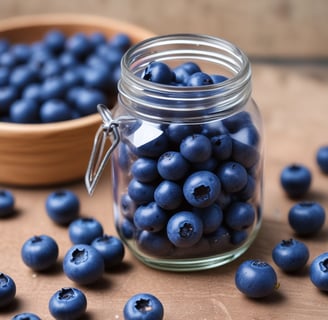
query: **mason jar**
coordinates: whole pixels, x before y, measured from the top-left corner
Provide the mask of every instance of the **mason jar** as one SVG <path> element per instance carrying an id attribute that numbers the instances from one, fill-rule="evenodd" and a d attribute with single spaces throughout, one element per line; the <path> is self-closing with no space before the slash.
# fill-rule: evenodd
<path id="1" fill-rule="evenodd" d="M 261 114 L 252 97 L 251 68 L 247 56 L 236 46 L 222 39 L 206 35 L 188 34 L 177 34 L 150 38 L 136 45 L 126 52 L 121 63 L 121 79 L 118 85 L 119 94 L 116 106 L 112 110 L 100 104 L 98 109 L 103 119 L 103 123 L 96 135 L 94 148 L 86 175 L 87 189 L 92 193 L 106 163 L 111 158 L 114 221 L 118 234 L 135 257 L 147 265 L 155 268 L 176 271 L 188 271 L 212 268 L 225 264 L 237 258 L 247 250 L 258 234 L 262 219 L 263 142 Z M 189 86 L 158 83 L 145 78 L 145 71 L 153 61 L 165 63 L 174 72 L 185 64 L 195 64 L 207 75 L 222 77 L 220 81 L 204 85 Z M 107 151 L 105 146 L 106 138 L 111 140 Z"/>

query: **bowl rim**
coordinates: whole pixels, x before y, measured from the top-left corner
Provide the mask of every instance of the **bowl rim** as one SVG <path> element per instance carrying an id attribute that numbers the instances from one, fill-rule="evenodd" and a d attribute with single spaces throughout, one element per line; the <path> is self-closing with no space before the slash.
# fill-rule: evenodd
<path id="1" fill-rule="evenodd" d="M 123 21 L 113 18 L 90 14 L 70 13 L 49 13 L 44 14 L 35 14 L 18 16 L 1 19 L 0 28 L 0 38 L 2 33 L 24 28 L 38 27 L 56 25 L 59 27 L 69 25 L 78 25 L 91 26 L 102 25 L 111 28 L 116 29 L 120 32 L 128 33 L 133 37 L 134 34 L 141 38 L 149 38 L 155 36 L 155 34 L 145 28 L 137 26 L 129 22 Z M 53 132 L 65 130 L 70 130 L 84 126 L 94 125 L 101 122 L 100 114 L 96 113 L 95 114 L 84 116 L 80 118 L 50 123 L 22 124 L 7 122 L 0 122 L 0 132 L 9 132 L 29 134 L 47 132 Z"/>

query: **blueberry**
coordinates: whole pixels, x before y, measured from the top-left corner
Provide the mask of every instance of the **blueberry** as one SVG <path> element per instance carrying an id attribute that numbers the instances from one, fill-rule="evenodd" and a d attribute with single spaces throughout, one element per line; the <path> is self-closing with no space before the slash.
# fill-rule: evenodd
<path id="1" fill-rule="evenodd" d="M 41 70 L 40 71 L 40 77 L 44 80 L 48 78 L 53 77 L 59 76 L 62 74 L 63 70 L 63 68 L 61 64 L 58 60 L 59 59 L 53 59 L 44 63 L 44 64 Z"/>
<path id="2" fill-rule="evenodd" d="M 0 191 L 0 218 L 2 217 L 6 217 L 14 213 L 15 199 L 15 198 L 12 192 L 8 190 L 2 189 Z"/>
<path id="3" fill-rule="evenodd" d="M 114 91 L 115 89 L 116 84 L 112 81 L 112 75 L 110 71 L 102 65 L 102 67 L 87 67 L 84 74 L 83 79 L 84 84 L 87 88 L 91 88 L 103 91 Z"/>
<path id="4" fill-rule="evenodd" d="M 72 111 L 68 104 L 65 101 L 57 99 L 52 99 L 43 103 L 40 108 L 40 118 L 42 123 L 49 123 L 63 121 L 71 120 L 72 118 Z"/>
<path id="5" fill-rule="evenodd" d="M 63 225 L 69 224 L 69 223 L 78 218 L 80 209 L 80 201 L 77 195 L 73 192 L 65 189 L 61 189 L 56 191 L 52 192 L 47 196 L 45 205 L 48 216 L 55 222 L 58 224 Z"/>
<path id="6" fill-rule="evenodd" d="M 104 234 L 103 236 L 98 237 L 93 240 L 91 244 L 102 256 L 104 260 L 105 269 L 110 269 L 117 266 L 121 264 L 125 254 L 125 249 L 123 244 L 121 240 L 116 237 Z"/>
<path id="7" fill-rule="evenodd" d="M 4 38 L 1 38 L 0 41 L 0 55 L 8 50 L 9 50 L 10 46 L 10 44 L 8 40 Z"/>
<path id="8" fill-rule="evenodd" d="M 28 44 L 20 43 L 16 43 L 18 44 L 13 44 L 10 49 L 10 53 L 14 56 L 18 64 L 22 64 L 26 63 L 30 59 L 31 53 L 31 49 L 29 45 Z"/>
<path id="9" fill-rule="evenodd" d="M 145 204 L 150 202 L 154 200 L 154 195 L 155 187 L 153 184 L 147 183 L 142 183 L 135 179 L 133 179 L 129 182 L 128 187 L 128 193 L 131 198 L 135 203 L 140 204 Z"/>
<path id="10" fill-rule="evenodd" d="M 70 239 L 73 244 L 91 244 L 91 243 L 94 239 L 103 235 L 103 228 L 100 222 L 94 218 L 78 218 L 70 223 L 68 228 L 69 236 Z"/>
<path id="11" fill-rule="evenodd" d="M 110 38 L 109 43 L 111 47 L 114 47 L 119 49 L 123 51 L 126 51 L 132 44 L 130 37 L 127 34 L 123 33 L 118 33 L 116 34 Z"/>
<path id="12" fill-rule="evenodd" d="M 260 298 L 268 296 L 278 287 L 276 271 L 266 262 L 258 260 L 246 260 L 239 266 L 235 274 L 235 283 L 237 287 L 242 293 L 251 298 Z"/>
<path id="13" fill-rule="evenodd" d="M 214 84 L 217 84 L 227 80 L 228 78 L 226 76 L 220 75 L 210 75 L 211 78 Z"/>
<path id="14" fill-rule="evenodd" d="M 301 202 L 297 203 L 290 208 L 288 215 L 288 219 L 289 223 L 292 228 L 298 235 L 303 236 L 308 236 L 313 235 L 319 232 L 322 228 L 324 224 L 325 220 L 325 210 L 318 202 L 312 202 Z"/>
<path id="15" fill-rule="evenodd" d="M 12 320 L 41 320 L 41 318 L 35 314 L 33 313 L 27 312 L 23 312 L 25 313 L 21 313 L 17 314 L 10 319 Z"/>
<path id="16" fill-rule="evenodd" d="M 25 241 L 21 249 L 21 256 L 25 264 L 32 269 L 36 271 L 42 271 L 50 268 L 56 263 L 58 256 L 59 251 L 58 246 L 56 242 L 53 238 L 46 235 L 41 235 L 39 236 L 34 236 Z"/>
<path id="17" fill-rule="evenodd" d="M 183 195 L 182 190 L 180 185 L 172 181 L 166 180 L 165 180 L 160 183 L 159 183 L 154 192 L 154 198 L 157 205 L 162 208 L 166 210 L 173 210 L 178 208 L 182 203 L 183 199 Z"/>
<path id="18" fill-rule="evenodd" d="M 66 44 L 66 50 L 72 53 L 77 57 L 79 58 L 83 58 L 88 55 L 91 51 L 92 49 L 92 45 L 89 39 L 85 34 L 81 33 L 75 33 L 67 39 Z"/>
<path id="19" fill-rule="evenodd" d="M 117 226 L 120 232 L 124 238 L 128 239 L 132 239 L 134 236 L 136 232 L 136 228 L 133 223 L 129 220 L 130 219 L 124 218 L 121 223 Z"/>
<path id="20" fill-rule="evenodd" d="M 192 127 L 194 126 L 188 125 L 175 123 L 171 123 L 167 128 L 166 132 L 170 140 L 177 144 L 180 144 L 182 140 L 188 136 L 193 134 L 195 131 L 196 129 Z"/>
<path id="21" fill-rule="evenodd" d="M 87 299 L 84 293 L 80 289 L 70 287 L 66 287 L 59 290 L 52 295 L 49 301 L 48 306 L 50 312 L 53 317 L 57 320 L 65 320 L 69 319 L 71 320 L 80 319 L 82 315 L 84 315 L 86 311 L 87 307 Z"/>
<path id="22" fill-rule="evenodd" d="M 172 243 L 168 238 L 166 233 L 160 232 L 151 232 L 144 230 L 138 233 L 136 241 L 138 248 L 144 252 L 151 255 L 155 256 L 164 257 L 170 257 L 173 251 L 174 247 Z"/>
<path id="23" fill-rule="evenodd" d="M 314 259 L 311 263 L 310 268 L 310 279 L 315 286 L 319 289 L 323 291 L 328 291 L 328 252 L 324 252 L 316 257 Z"/>
<path id="24" fill-rule="evenodd" d="M 167 219 L 167 215 L 165 211 L 154 202 L 147 203 L 149 204 L 139 206 L 135 212 L 134 217 L 134 223 L 137 228 L 142 230 L 146 230 L 150 231 L 155 232 L 162 230 L 166 225 Z"/>
<path id="25" fill-rule="evenodd" d="M 299 164 L 292 164 L 285 167 L 282 171 L 280 175 L 280 181 L 283 188 L 287 195 L 292 198 L 299 198 L 305 195 L 309 189 L 311 184 L 312 179 L 312 175 L 310 170 L 306 166 Z"/>
<path id="26" fill-rule="evenodd" d="M 246 202 L 241 202 L 235 201 L 226 209 L 225 216 L 225 221 L 228 227 L 229 227 L 234 230 L 241 230 L 245 229 L 249 227 L 254 223 L 256 215 L 254 208 L 252 205 Z"/>
<path id="27" fill-rule="evenodd" d="M 107 104 L 107 98 L 103 92 L 99 90 L 95 89 L 88 88 L 84 88 L 80 90 L 79 90 L 78 94 L 76 98 L 76 103 L 75 107 L 79 112 L 83 116 L 91 114 L 96 113 L 98 104 Z"/>
<path id="28" fill-rule="evenodd" d="M 213 232 L 209 234 L 205 235 L 206 238 L 211 248 L 217 252 L 222 251 L 226 251 L 231 241 L 231 235 L 229 231 L 225 226 L 221 225 Z"/>
<path id="29" fill-rule="evenodd" d="M 173 80 L 174 82 L 174 75 L 169 66 L 164 63 L 155 61 L 149 64 L 143 72 L 143 73 L 140 78 L 153 82 L 163 84 L 170 84 Z"/>
<path id="30" fill-rule="evenodd" d="M 133 219 L 133 216 L 137 206 L 136 204 L 131 198 L 128 194 L 123 194 L 121 197 L 120 202 L 120 206 L 123 216 L 129 219 Z"/>
<path id="31" fill-rule="evenodd" d="M 259 161 L 260 157 L 259 150 L 255 147 L 249 144 L 240 141 L 236 139 L 231 135 L 233 137 L 232 142 L 232 155 L 231 159 L 239 163 L 248 169 L 256 165 Z"/>
<path id="32" fill-rule="evenodd" d="M 230 133 L 235 133 L 239 131 L 242 128 L 249 125 L 253 125 L 251 117 L 249 113 L 245 111 L 243 111 L 233 115 L 222 120 L 224 127 L 228 129 Z"/>
<path id="33" fill-rule="evenodd" d="M 17 66 L 16 68 L 12 70 L 9 80 L 10 85 L 14 86 L 15 87 L 19 90 L 23 89 L 25 86 L 37 80 L 36 72 L 32 70 L 32 68 L 25 66 Z"/>
<path id="34" fill-rule="evenodd" d="M 190 175 L 185 181 L 183 185 L 183 192 L 184 196 L 188 203 L 195 207 L 199 208 L 203 208 L 209 206 L 215 202 L 220 193 L 221 189 L 221 184 L 219 178 L 213 173 L 209 171 L 197 171 Z"/>
<path id="35" fill-rule="evenodd" d="M 319 167 L 322 173 L 327 174 L 328 174 L 328 145 L 324 145 L 326 146 L 321 146 L 317 151 L 316 156 L 316 160 Z"/>
<path id="36" fill-rule="evenodd" d="M 22 98 L 25 99 L 30 99 L 35 101 L 39 103 L 42 99 L 41 89 L 41 85 L 38 83 L 31 83 L 24 88 L 22 92 Z"/>
<path id="37" fill-rule="evenodd" d="M 8 275 L 0 272 L 0 308 L 4 307 L 8 305 L 13 301 L 16 294 L 16 285 L 13 279 Z"/>
<path id="38" fill-rule="evenodd" d="M 211 142 L 208 137 L 205 136 L 200 134 L 194 134 L 192 135 L 187 137 L 181 142 L 180 147 L 180 151 L 183 157 L 184 157 L 191 162 L 195 162 L 196 163 L 205 161 L 210 158 L 210 157 L 212 153 L 212 146 Z"/>
<path id="39" fill-rule="evenodd" d="M 132 174 L 138 181 L 143 182 L 151 182 L 157 179 L 159 176 L 157 169 L 157 161 L 153 159 L 149 158 L 145 158 L 141 157 L 142 158 L 138 158 L 132 165 L 131 168 L 131 172 Z"/>
<path id="40" fill-rule="evenodd" d="M 245 230 L 233 230 L 231 233 L 231 240 L 230 240 L 233 245 L 239 245 L 245 241 L 247 239 L 248 235 L 247 231 Z"/>
<path id="41" fill-rule="evenodd" d="M 203 232 L 203 226 L 202 221 L 199 216 L 191 212 L 187 211 L 180 211 L 182 212 L 175 213 L 169 220 L 167 224 L 167 234 L 170 241 L 177 247 L 190 247 L 197 243 L 201 239 Z"/>
<path id="42" fill-rule="evenodd" d="M 63 68 L 68 70 L 73 67 L 77 66 L 79 63 L 79 61 L 75 55 L 74 55 L 70 52 L 64 51 L 57 57 L 58 61 Z"/>
<path id="43" fill-rule="evenodd" d="M 62 99 L 65 97 L 66 91 L 66 86 L 61 77 L 57 76 L 56 76 L 45 79 L 41 86 L 41 94 L 42 100 L 47 102 L 48 100 L 53 99 Z"/>
<path id="44" fill-rule="evenodd" d="M 70 248 L 65 255 L 63 261 L 63 270 L 66 276 L 71 280 L 79 284 L 83 285 L 90 284 L 95 282 L 101 278 L 104 272 L 104 260 L 101 254 L 95 248 L 90 245 L 82 244 L 78 244 L 80 245 L 75 245 Z"/>
<path id="45" fill-rule="evenodd" d="M 11 72 L 9 68 L 3 67 L 1 68 L 0 69 L 0 86 L 3 87 L 8 85 L 9 83 L 10 72 Z"/>
<path id="46" fill-rule="evenodd" d="M 44 37 L 43 42 L 47 49 L 48 48 L 51 52 L 55 52 L 53 53 L 57 54 L 65 49 L 66 37 L 64 33 L 61 30 L 55 29 L 48 31 Z"/>
<path id="47" fill-rule="evenodd" d="M 216 159 L 220 161 L 227 160 L 229 159 L 232 153 L 232 140 L 230 135 L 228 134 L 222 134 L 215 136 L 211 137 L 211 141 L 213 153 L 213 155 Z"/>
<path id="48" fill-rule="evenodd" d="M 252 198 L 254 195 L 255 194 L 257 185 L 256 182 L 255 178 L 250 175 L 248 175 L 247 182 L 244 188 L 237 193 L 237 195 L 238 199 L 242 201 L 246 201 Z"/>
<path id="49" fill-rule="evenodd" d="M 75 72 L 74 69 L 70 69 L 65 71 L 64 72 L 62 75 L 62 79 L 66 86 L 68 90 L 71 88 L 82 85 L 83 82 L 82 77 L 79 73 Z"/>
<path id="50" fill-rule="evenodd" d="M 0 55 L 0 66 L 3 67 L 7 67 L 11 69 L 12 69 L 17 65 L 18 61 L 17 62 L 16 57 L 9 52 L 5 52 Z"/>
<path id="51" fill-rule="evenodd" d="M 309 251 L 307 246 L 303 242 L 293 239 L 283 240 L 274 247 L 272 251 L 272 257 L 275 264 L 283 270 L 287 272 L 293 272 L 298 271 L 303 268 L 306 264 L 309 258 Z"/>
<path id="52" fill-rule="evenodd" d="M 95 32 L 89 35 L 89 40 L 91 44 L 95 47 L 96 47 L 101 44 L 105 44 L 107 41 L 106 36 L 101 32 Z"/>
<path id="53" fill-rule="evenodd" d="M 11 86 L 4 86 L 6 87 L 1 87 L 0 94 L 0 114 L 6 114 L 9 110 L 11 105 L 18 97 L 18 93 L 17 89 Z"/>
<path id="54" fill-rule="evenodd" d="M 203 72 L 198 72 L 194 73 L 188 78 L 186 86 L 200 86 L 209 85 L 213 84 L 213 81 L 211 77 L 207 74 Z"/>
<path id="55" fill-rule="evenodd" d="M 203 232 L 204 234 L 208 234 L 214 232 L 221 224 L 223 220 L 223 212 L 220 207 L 216 204 L 211 205 L 211 206 L 203 208 L 194 208 L 193 212 L 197 214 L 201 219 L 203 224 Z"/>
<path id="56" fill-rule="evenodd" d="M 11 106 L 9 111 L 10 119 L 12 122 L 17 123 L 38 123 L 39 121 L 39 107 L 38 103 L 34 100 L 30 99 L 19 99 L 14 102 Z"/>
<path id="57" fill-rule="evenodd" d="M 187 160 L 183 157 L 181 153 L 176 151 L 167 151 L 160 156 L 157 163 L 157 169 L 160 175 L 163 179 L 172 180 L 174 181 L 179 180 L 185 177 L 188 172 L 190 166 Z"/>
<path id="58" fill-rule="evenodd" d="M 191 74 L 198 72 L 201 72 L 201 70 L 199 66 L 196 63 L 192 62 L 187 62 L 178 66 L 173 69 L 174 75 L 175 73 L 176 82 L 181 83 L 184 85 L 187 85 L 188 80 Z"/>
<path id="59" fill-rule="evenodd" d="M 147 293 L 139 293 L 131 297 L 130 297 L 124 306 L 123 312 L 124 316 L 124 320 L 162 320 L 164 316 L 164 308 L 161 302 L 158 298 L 151 294 Z"/>
<path id="60" fill-rule="evenodd" d="M 219 177 L 223 190 L 228 193 L 233 193 L 237 192 L 241 190 L 245 187 L 247 183 L 248 175 L 246 170 L 242 165 L 237 162 L 233 161 L 229 161 L 224 163 L 218 168 L 217 176 Z"/>

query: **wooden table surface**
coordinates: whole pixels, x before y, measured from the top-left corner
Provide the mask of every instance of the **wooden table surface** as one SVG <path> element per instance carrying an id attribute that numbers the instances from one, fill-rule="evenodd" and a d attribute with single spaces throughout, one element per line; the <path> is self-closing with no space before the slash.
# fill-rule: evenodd
<path id="1" fill-rule="evenodd" d="M 156 270 L 143 265 L 127 252 L 121 269 L 111 273 L 106 273 L 100 283 L 85 287 L 76 286 L 85 291 L 88 301 L 88 310 L 84 320 L 112 320 L 123 319 L 122 310 L 127 299 L 134 294 L 141 292 L 149 292 L 154 294 L 163 302 L 166 320 L 263 319 L 325 319 L 328 311 L 328 295 L 317 290 L 309 280 L 308 265 L 301 274 L 287 275 L 276 268 L 281 288 L 270 297 L 259 300 L 252 300 L 245 297 L 235 288 L 234 275 L 237 266 L 246 258 L 260 258 L 272 263 L 271 250 L 280 240 L 295 237 L 287 222 L 287 212 L 294 203 L 285 196 L 279 184 L 279 173 L 285 165 L 295 162 L 306 164 L 313 172 L 313 182 L 307 199 L 318 201 L 328 210 L 328 177 L 320 174 L 315 161 L 315 152 L 320 145 L 328 143 L 327 117 L 328 113 L 328 77 L 327 70 L 318 74 L 306 70 L 290 69 L 256 64 L 253 68 L 254 97 L 260 107 L 264 118 L 266 146 L 264 214 L 263 225 L 258 237 L 252 246 L 242 257 L 230 264 L 211 270 L 189 273 L 174 273 Z M 47 216 L 45 210 L 45 200 L 48 194 L 60 187 L 26 189 L 4 186 L 15 192 L 17 213 L 14 217 L 0 220 L 0 271 L 13 276 L 17 286 L 16 301 L 7 308 L 0 310 L 0 319 L 10 319 L 14 314 L 26 311 L 37 313 L 42 319 L 52 319 L 48 310 L 48 302 L 51 295 L 62 287 L 75 285 L 62 273 L 61 262 L 65 253 L 71 245 L 66 228 L 55 225 Z M 110 173 L 108 169 L 100 182 L 93 197 L 89 197 L 82 182 L 61 186 L 75 191 L 81 199 L 81 215 L 97 217 L 102 223 L 106 233 L 116 235 L 113 223 L 112 211 Z M 59 244 L 60 254 L 58 265 L 50 272 L 35 273 L 24 265 L 20 256 L 20 249 L 25 239 L 38 234 L 47 234 L 54 237 Z M 310 261 L 319 254 L 328 250 L 328 218 L 324 228 L 316 237 L 302 240 L 308 244 L 310 251 Z"/>

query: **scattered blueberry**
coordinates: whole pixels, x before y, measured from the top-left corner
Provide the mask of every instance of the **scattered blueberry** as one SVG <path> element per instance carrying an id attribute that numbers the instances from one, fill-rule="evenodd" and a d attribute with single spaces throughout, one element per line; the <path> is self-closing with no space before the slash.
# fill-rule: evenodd
<path id="1" fill-rule="evenodd" d="M 298 198 L 304 196 L 309 189 L 311 184 L 312 178 L 311 172 L 306 166 L 299 164 L 293 164 L 285 167 L 282 171 L 280 176 L 280 180 L 281 184 L 287 195 L 293 198 Z"/>
<path id="2" fill-rule="evenodd" d="M 266 262 L 258 260 L 247 260 L 240 264 L 235 274 L 235 283 L 237 287 L 242 293 L 251 298 L 262 298 L 272 294 L 274 290 L 278 288 L 277 277 L 275 270 Z"/>
<path id="3" fill-rule="evenodd" d="M 25 312 L 24 313 L 16 314 L 13 318 L 12 316 L 11 320 L 41 320 L 41 318 L 35 314 L 33 313 Z"/>
<path id="4" fill-rule="evenodd" d="M 6 217 L 14 213 L 15 199 L 13 194 L 11 191 L 3 189 L 1 189 L 0 192 L 0 218 L 2 217 Z"/>
<path id="5" fill-rule="evenodd" d="M 95 238 L 100 237 L 103 235 L 103 228 L 101 224 L 97 219 L 93 218 L 78 218 L 70 223 L 69 226 L 68 233 L 69 231 L 69 237 L 70 239 L 73 244 L 91 244 L 91 243 Z"/>
<path id="6" fill-rule="evenodd" d="M 65 255 L 63 261 L 63 270 L 66 276 L 73 281 L 79 284 L 83 285 L 90 284 L 95 282 L 101 278 L 104 272 L 104 260 L 101 254 L 95 248 L 90 245 L 82 244 L 78 244 L 80 245 L 75 245 L 70 248 Z"/>
<path id="7" fill-rule="evenodd" d="M 321 146 L 318 150 L 316 156 L 316 160 L 318 165 L 320 169 L 324 174 L 328 174 L 328 145 L 324 145 L 326 146 Z"/>
<path id="8" fill-rule="evenodd" d="M 71 320 L 80 319 L 82 315 L 84 315 L 86 311 L 87 307 L 87 299 L 84 293 L 80 289 L 70 287 L 66 287 L 59 290 L 52 295 L 49 301 L 48 307 L 51 314 L 56 320 L 65 320 L 69 319 Z"/>
<path id="9" fill-rule="evenodd" d="M 129 298 L 124 307 L 123 312 L 124 316 L 124 320 L 162 320 L 164 316 L 164 308 L 161 302 L 158 298 L 151 294 L 147 293 L 139 293 Z"/>
<path id="10" fill-rule="evenodd" d="M 310 279 L 315 286 L 319 289 L 323 291 L 328 291 L 328 252 L 324 252 L 318 256 L 314 258 L 315 259 L 311 262 L 310 269 Z"/>
<path id="11" fill-rule="evenodd" d="M 50 268 L 56 263 L 58 256 L 59 251 L 58 246 L 56 242 L 53 238 L 46 235 L 41 235 L 39 236 L 34 236 L 25 241 L 21 249 L 21 256 L 25 264 L 32 269 L 36 271 L 42 271 Z"/>
<path id="12" fill-rule="evenodd" d="M 0 272 L 0 308 L 4 307 L 8 305 L 14 300 L 16 293 L 16 285 L 14 281 L 10 276 Z"/>
<path id="13" fill-rule="evenodd" d="M 66 225 L 78 218 L 80 209 L 80 201 L 77 195 L 73 192 L 65 189 L 61 189 L 53 192 L 48 195 L 46 201 L 46 210 L 48 215 L 52 220 L 58 224 L 62 225 Z"/>
<path id="14" fill-rule="evenodd" d="M 301 270 L 306 264 L 309 258 L 309 250 L 307 246 L 303 242 L 293 239 L 283 240 L 276 245 L 272 251 L 272 257 L 275 264 L 283 270 L 287 272 L 295 272 Z"/>
<path id="15" fill-rule="evenodd" d="M 313 235 L 319 232 L 322 228 L 324 224 L 325 220 L 325 214 L 326 216 L 325 210 L 320 204 L 316 202 L 312 202 L 308 201 L 309 202 L 301 202 L 297 203 L 290 208 L 288 215 L 288 220 L 290 225 L 295 232 L 297 234 L 301 236 L 308 236 Z"/>
<path id="16" fill-rule="evenodd" d="M 124 246 L 122 241 L 116 237 L 108 235 L 104 234 L 106 235 L 104 235 L 93 240 L 91 244 L 102 256 L 104 260 L 105 268 L 106 269 L 110 269 L 120 265 L 124 257 L 125 253 L 125 251 Z"/>

